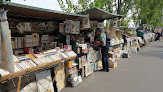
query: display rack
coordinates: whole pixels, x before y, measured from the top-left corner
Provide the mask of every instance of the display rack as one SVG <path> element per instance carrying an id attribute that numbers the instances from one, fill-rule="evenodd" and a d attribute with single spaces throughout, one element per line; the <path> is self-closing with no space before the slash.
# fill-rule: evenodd
<path id="1" fill-rule="evenodd" d="M 117 44 L 109 47 L 114 47 L 125 43 L 121 43 L 119 44 Z"/>
<path id="2" fill-rule="evenodd" d="M 0 78 L 0 82 L 1 82 L 15 78 L 19 76 L 23 76 L 27 75 L 38 72 L 38 71 L 42 71 L 42 70 L 50 68 L 55 66 L 61 63 L 61 60 L 57 61 L 47 64 L 40 65 L 31 69 L 22 70 L 18 72 L 11 74 L 3 76 Z"/>
<path id="3" fill-rule="evenodd" d="M 32 22 L 42 22 L 53 21 L 62 22 L 66 20 L 67 19 L 76 19 L 85 18 L 88 16 L 84 15 L 76 14 L 60 12 L 58 11 L 46 9 L 29 6 L 18 4 L 10 2 L 9 2 L 4 1 L 0 2 L 0 8 L 2 8 L 10 11 L 7 14 L 8 19 L 9 21 L 20 20 L 19 22 L 23 22 L 23 20 L 29 21 Z M 76 59 L 77 56 L 73 56 L 73 57 L 66 58 L 65 60 L 58 60 L 47 64 L 41 64 L 37 66 L 30 69 L 21 70 L 21 71 L 6 75 L 0 77 L 0 83 L 5 83 L 13 79 L 19 78 L 18 79 L 17 92 L 19 92 L 20 88 L 21 82 L 22 77 L 30 75 L 44 71 L 48 69 L 55 68 L 53 67 L 58 67 L 56 72 L 53 78 L 53 84 L 57 76 L 58 70 L 60 66 L 60 64 L 65 63 L 71 60 Z M 43 34 L 48 34 L 51 32 L 45 31 L 34 30 L 30 31 L 25 31 L 24 33 L 20 33 L 17 28 L 18 27 L 12 26 L 10 26 L 11 32 L 13 34 L 15 33 L 21 36 L 24 36 L 26 34 L 36 33 Z M 22 49 L 24 48 L 16 48 L 12 50 L 17 50 Z M 33 26 L 33 28 L 36 28 L 36 26 Z M 25 11 L 27 12 L 24 12 Z M 59 28 L 59 25 L 58 26 Z M 65 62 L 62 62 L 63 61 Z"/>
<path id="4" fill-rule="evenodd" d="M 70 43 L 70 36 L 73 35 L 79 34 L 81 30 L 73 30 L 75 32 L 71 33 L 72 29 L 76 29 L 75 28 L 80 29 L 83 31 L 90 29 L 102 28 L 100 29 L 104 32 L 104 22 L 102 22 L 106 19 L 111 19 L 120 18 L 124 16 L 122 15 L 114 14 L 110 13 L 98 8 L 94 8 L 80 13 L 81 14 L 77 14 L 65 13 L 52 10 L 45 9 L 34 7 L 22 5 L 4 1 L 0 3 L 0 7 L 4 7 L 6 9 L 11 9 L 9 10 L 8 15 L 9 19 L 17 19 L 21 18 L 23 19 L 27 19 L 33 23 L 32 19 L 40 21 L 56 21 L 58 22 L 57 26 L 59 27 L 59 30 L 57 28 L 57 32 L 59 31 L 60 33 L 63 32 L 66 37 L 66 41 L 65 43 Z M 102 67 L 101 54 L 99 50 L 95 51 L 94 47 L 90 44 L 92 44 L 91 38 L 90 41 L 88 44 L 83 42 L 80 43 L 81 47 L 79 46 L 81 55 L 80 53 L 75 56 L 64 58 L 64 54 L 62 59 L 46 64 L 41 64 L 31 69 L 27 69 L 11 74 L 9 74 L 0 78 L 0 82 L 2 83 L 6 82 L 15 78 L 18 78 L 17 92 L 19 92 L 20 88 L 21 82 L 22 77 L 37 73 L 44 71 L 48 69 L 56 68 L 57 67 L 55 74 L 52 75 L 52 82 L 54 83 L 57 78 L 56 79 L 57 74 L 59 71 L 59 69 L 63 63 L 68 63 L 79 59 L 77 58 L 83 59 L 83 56 L 87 63 L 83 64 L 82 63 L 82 68 L 78 69 L 77 73 L 78 72 L 86 72 L 85 76 L 89 76 L 91 74 L 96 70 L 95 67 L 99 68 L 98 66 Z M 120 30 L 118 30 L 118 36 L 114 31 L 115 37 L 118 37 L 119 41 L 116 42 L 111 46 L 110 47 L 115 50 L 115 52 L 119 54 L 119 49 L 122 50 L 121 46 L 125 44 L 121 40 L 120 42 L 121 36 Z M 24 34 L 39 33 L 40 34 L 48 34 L 51 32 L 47 32 L 37 31 L 39 30 L 33 31 L 33 30 L 28 32 L 24 32 Z M 60 27 L 64 29 L 69 32 L 65 33 L 62 31 L 64 30 L 60 30 Z M 12 27 L 9 28 L 14 30 L 13 33 L 17 32 L 15 31 L 16 27 Z M 115 64 L 112 63 L 113 68 L 117 66 L 117 62 L 115 62 Z M 82 28 L 79 28 L 79 20 L 82 24 L 80 27 L 82 26 Z M 66 66 L 66 70 L 68 68 L 73 68 L 74 66 L 73 65 L 69 67 Z M 63 41 L 61 45 L 62 51 L 63 49 Z M 83 22 L 85 21 L 87 25 L 85 25 L 81 22 Z M 17 48 L 13 50 L 22 49 L 24 48 Z M 118 27 L 121 24 L 117 24 Z M 77 64 L 75 64 L 75 67 L 77 67 Z M 87 52 L 84 53 L 85 49 Z M 24 11 L 28 11 L 26 12 L 24 14 Z M 71 44 L 68 44 L 65 46 L 69 45 Z M 68 49 L 64 49 L 64 51 L 66 50 Z M 19 33 L 22 35 L 24 35 L 23 34 Z M 70 23 L 67 22 L 70 21 Z M 64 26 L 68 25 L 67 26 L 67 27 Z M 92 34 L 91 37 L 93 37 Z M 101 64 L 98 63 L 101 62 Z M 99 13 L 98 15 L 96 14 Z M 62 24 L 61 26 L 59 25 Z M 35 27 L 37 26 L 32 26 Z M 58 38 L 57 41 L 59 40 Z M 79 75 L 81 74 L 76 74 Z"/>

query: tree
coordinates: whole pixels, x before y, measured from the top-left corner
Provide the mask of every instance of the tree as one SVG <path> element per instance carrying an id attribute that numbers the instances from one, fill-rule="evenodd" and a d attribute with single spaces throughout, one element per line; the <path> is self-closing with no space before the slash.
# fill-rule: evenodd
<path id="1" fill-rule="evenodd" d="M 111 11 L 112 9 L 111 10 L 112 5 L 111 0 L 93 0 L 95 1 L 89 0 L 65 0 L 65 2 L 62 0 L 58 0 L 58 2 L 60 6 L 61 9 L 65 12 L 70 12 L 68 13 L 72 12 L 77 13 L 93 8 L 98 7 L 102 9 L 105 9 L 107 11 Z"/>
<path id="2" fill-rule="evenodd" d="M 12 1 L 10 0 L 0 0 L 1 1 Z"/>
<path id="3" fill-rule="evenodd" d="M 132 19 L 134 19 L 135 23 L 139 25 L 146 24 L 148 24 L 154 26 L 163 26 L 162 21 L 162 11 L 163 5 L 162 7 L 163 3 L 163 0 L 135 0 L 135 6 L 134 4 Z"/>
<path id="4" fill-rule="evenodd" d="M 114 3 L 113 7 L 114 5 L 115 9 L 114 13 L 115 12 L 116 13 L 117 11 L 117 14 L 125 15 L 124 16 L 121 20 L 121 25 L 124 26 L 129 26 L 129 21 L 130 23 L 131 18 L 128 18 L 129 11 L 133 8 L 133 2 L 134 4 L 133 0 L 115 0 L 111 3 Z"/>
<path id="5" fill-rule="evenodd" d="M 124 26 L 128 25 L 129 21 L 130 20 L 132 19 L 135 24 L 135 25 L 148 24 L 154 26 L 163 26 L 162 22 L 161 24 L 162 14 L 162 10 L 163 0 L 117 0 L 93 0 L 95 1 L 89 0 L 78 0 L 75 2 L 76 0 L 66 0 L 66 3 L 63 2 L 63 0 L 58 0 L 59 4 L 61 8 L 64 12 L 72 12 L 76 13 L 81 12 L 88 9 L 96 7 L 98 7 L 105 10 L 109 12 L 117 12 L 119 14 L 124 15 L 124 19 L 123 17 L 121 21 L 122 26 Z M 128 15 L 129 11 L 131 11 L 131 18 L 126 18 Z M 113 7 L 115 7 L 115 11 L 113 11 Z"/>

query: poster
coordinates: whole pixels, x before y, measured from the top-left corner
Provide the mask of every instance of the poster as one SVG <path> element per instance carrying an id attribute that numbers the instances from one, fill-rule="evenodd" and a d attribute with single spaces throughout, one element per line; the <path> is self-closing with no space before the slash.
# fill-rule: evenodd
<path id="1" fill-rule="evenodd" d="M 83 65 L 82 62 L 82 57 L 79 57 L 79 69 L 81 69 Z"/>
<path id="2" fill-rule="evenodd" d="M 66 24 L 65 33 L 70 33 L 72 29 L 72 21 L 70 20 L 66 20 Z"/>
<path id="3" fill-rule="evenodd" d="M 79 31 L 80 26 L 80 22 L 78 21 L 73 21 L 72 24 L 72 28 L 71 33 L 74 34 L 79 34 L 80 30 Z"/>
<path id="4" fill-rule="evenodd" d="M 30 22 L 26 22 L 25 24 L 24 22 L 25 28 L 25 30 L 28 31 L 32 31 L 31 27 L 31 23 Z"/>
<path id="5" fill-rule="evenodd" d="M 67 45 L 70 45 L 70 35 L 67 35 L 66 37 L 66 41 Z"/>
<path id="6" fill-rule="evenodd" d="M 87 60 L 86 56 L 82 56 L 82 63 L 84 67 L 85 65 L 87 61 Z"/>

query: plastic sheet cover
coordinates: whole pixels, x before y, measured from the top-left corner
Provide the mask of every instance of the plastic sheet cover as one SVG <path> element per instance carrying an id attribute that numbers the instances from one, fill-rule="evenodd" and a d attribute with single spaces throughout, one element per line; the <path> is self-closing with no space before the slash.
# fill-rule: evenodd
<path id="1" fill-rule="evenodd" d="M 11 40 L 11 36 L 8 23 L 7 18 L 7 11 L 5 11 L 2 9 L 0 9 L 0 20 L 1 18 L 0 25 L 0 40 L 1 38 L 0 42 L 1 40 L 0 45 L 0 68 L 10 72 L 13 73 L 14 71 L 13 55 Z"/>

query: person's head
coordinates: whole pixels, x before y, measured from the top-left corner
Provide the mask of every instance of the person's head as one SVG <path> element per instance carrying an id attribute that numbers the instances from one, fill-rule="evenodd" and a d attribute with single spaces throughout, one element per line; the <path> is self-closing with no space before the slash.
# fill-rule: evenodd
<path id="1" fill-rule="evenodd" d="M 96 29 L 96 34 L 99 35 L 102 33 L 101 29 L 99 28 Z"/>

